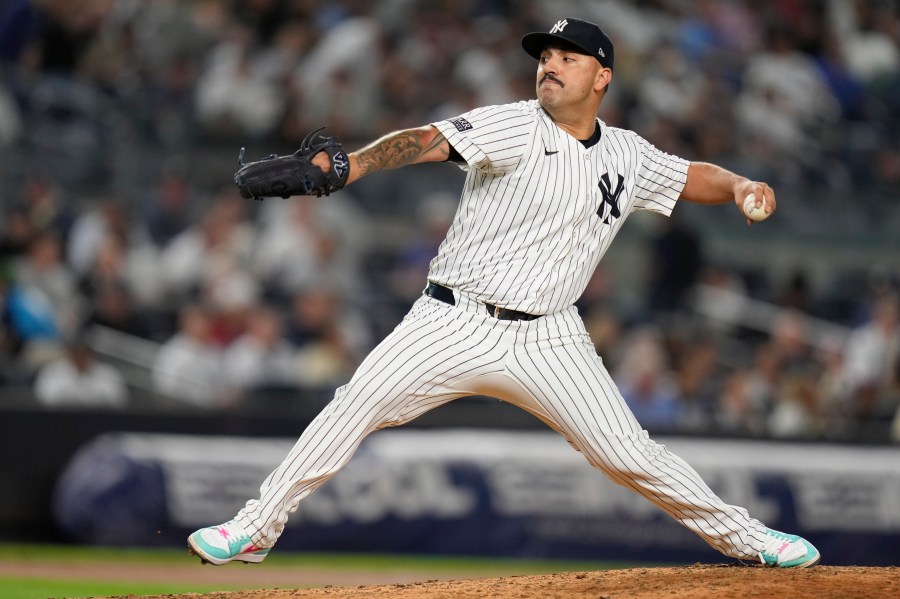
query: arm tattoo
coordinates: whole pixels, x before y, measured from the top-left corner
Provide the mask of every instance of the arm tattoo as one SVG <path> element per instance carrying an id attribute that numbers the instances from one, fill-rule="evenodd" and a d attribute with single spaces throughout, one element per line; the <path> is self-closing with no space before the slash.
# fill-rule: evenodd
<path id="1" fill-rule="evenodd" d="M 375 171 L 400 167 L 413 163 L 419 158 L 437 149 L 445 161 L 449 155 L 448 147 L 441 147 L 446 140 L 441 133 L 436 133 L 430 143 L 423 145 L 424 134 L 413 130 L 406 130 L 393 133 L 386 136 L 359 151 L 356 156 L 362 176 Z"/>

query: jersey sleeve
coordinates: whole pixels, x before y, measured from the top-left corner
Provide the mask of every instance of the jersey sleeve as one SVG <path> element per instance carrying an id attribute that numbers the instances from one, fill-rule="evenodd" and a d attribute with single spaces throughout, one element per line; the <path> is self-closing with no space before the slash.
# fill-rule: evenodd
<path id="1" fill-rule="evenodd" d="M 461 165 L 463 169 L 474 168 L 493 173 L 507 172 L 516 166 L 524 154 L 527 147 L 529 137 L 533 131 L 533 116 L 514 104 L 478 108 L 453 118 L 432 123 L 465 160 L 465 164 Z"/>
<path id="2" fill-rule="evenodd" d="M 648 210 L 669 216 L 682 192 L 687 180 L 687 174 L 690 162 L 677 156 L 663 152 L 644 139 L 636 136 L 641 156 L 641 164 L 638 170 L 635 189 L 635 200 L 632 209 L 639 210 Z"/>

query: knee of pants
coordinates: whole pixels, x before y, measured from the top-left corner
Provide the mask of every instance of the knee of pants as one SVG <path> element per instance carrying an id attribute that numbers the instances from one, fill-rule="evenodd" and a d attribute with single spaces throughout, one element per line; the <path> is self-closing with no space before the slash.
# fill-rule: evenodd
<path id="1" fill-rule="evenodd" d="M 402 425 L 440 403 L 429 396 L 420 396 L 406 392 L 394 394 L 381 393 L 377 390 L 370 392 L 364 386 L 354 387 L 351 383 L 338 389 L 331 403 L 326 409 L 332 417 L 344 419 L 348 422 L 356 420 L 366 429 L 370 431 Z"/>
<path id="2" fill-rule="evenodd" d="M 577 443 L 570 440 L 570 443 L 578 449 L 594 467 L 604 471 L 626 474 L 635 477 L 646 477 L 649 469 L 653 469 L 653 463 L 660 459 L 663 454 L 665 447 L 650 439 L 646 431 L 639 433 L 620 434 L 607 432 L 594 435 Z"/>

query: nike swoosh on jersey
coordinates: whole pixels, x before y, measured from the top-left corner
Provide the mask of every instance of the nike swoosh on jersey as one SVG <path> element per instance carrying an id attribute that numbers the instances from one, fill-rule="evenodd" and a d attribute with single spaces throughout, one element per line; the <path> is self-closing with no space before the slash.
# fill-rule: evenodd
<path id="1" fill-rule="evenodd" d="M 546 156 L 553 155 L 558 153 L 558 150 L 552 150 L 554 151 L 548 150 L 545 146 L 545 148 L 544 152 Z"/>

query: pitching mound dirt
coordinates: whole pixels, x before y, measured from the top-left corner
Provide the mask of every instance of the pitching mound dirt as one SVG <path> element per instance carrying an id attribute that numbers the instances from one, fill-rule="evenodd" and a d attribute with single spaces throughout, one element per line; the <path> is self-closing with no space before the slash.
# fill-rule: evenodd
<path id="1" fill-rule="evenodd" d="M 344 599 L 370 598 L 379 599 L 571 599 L 585 598 L 596 599 L 771 599 L 789 597 L 793 599 L 894 599 L 900 596 L 900 567 L 832 567 L 822 566 L 805 570 L 782 570 L 759 567 L 717 566 L 696 565 L 687 567 L 650 568 L 467 580 L 422 582 L 376 586 L 330 587 L 315 589 L 278 589 L 176 596 L 172 595 L 159 596 L 158 599 L 204 598 L 209 599 L 292 599 L 319 598 Z"/>

